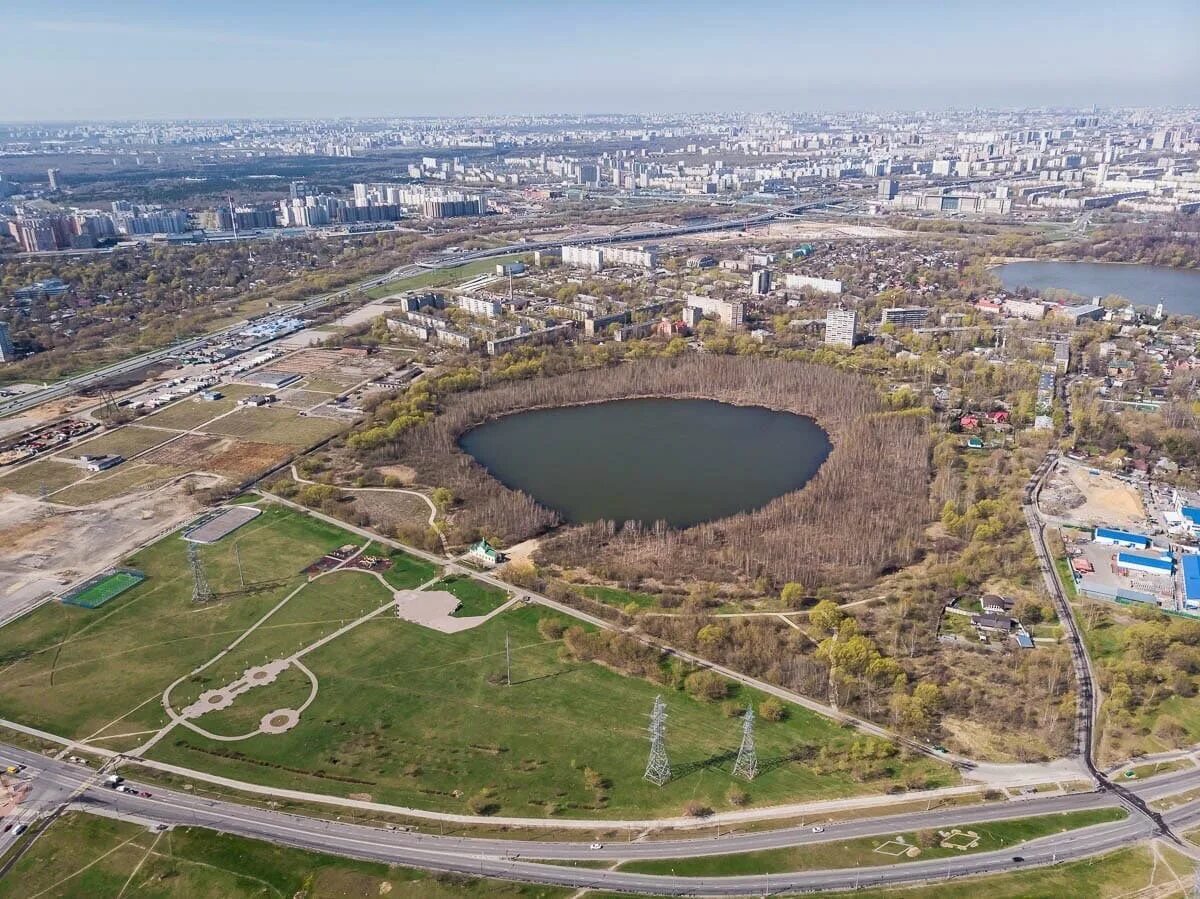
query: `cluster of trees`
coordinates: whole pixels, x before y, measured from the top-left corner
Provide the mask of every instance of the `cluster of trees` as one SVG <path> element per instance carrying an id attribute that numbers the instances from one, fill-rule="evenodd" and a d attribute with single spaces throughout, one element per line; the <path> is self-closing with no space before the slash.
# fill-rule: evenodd
<path id="1" fill-rule="evenodd" d="M 886 568 L 905 564 L 917 554 L 925 521 L 928 472 L 927 419 L 918 412 L 887 413 L 867 379 L 823 367 L 737 357 L 689 356 L 504 383 L 479 391 L 440 396 L 442 412 L 435 417 L 408 414 L 410 400 L 402 400 L 403 410 L 386 409 L 350 440 L 369 452 L 373 465 L 399 459 L 417 469 L 421 482 L 445 486 L 464 502 L 455 525 L 512 543 L 558 525 L 558 517 L 525 494 L 504 487 L 457 447 L 457 437 L 478 423 L 513 411 L 640 396 L 692 397 L 763 406 L 812 416 L 832 434 L 835 450 L 806 489 L 780 497 L 759 510 L 680 531 L 658 524 L 600 522 L 566 529 L 552 536 L 542 548 L 546 558 L 575 565 L 586 556 L 595 568 L 622 581 L 652 574 L 665 580 L 698 576 L 721 582 L 762 575 L 779 584 L 790 581 L 812 586 L 833 580 L 861 582 Z"/>
<path id="2" fill-rule="evenodd" d="M 1200 673 L 1200 621 L 1172 618 L 1156 609 L 1133 608 L 1128 610 L 1134 621 L 1122 627 L 1116 624 L 1113 609 L 1097 604 L 1088 604 L 1084 611 L 1085 624 L 1090 634 L 1103 634 L 1104 646 L 1113 645 L 1114 650 L 1101 655 L 1098 666 L 1100 685 L 1105 695 L 1106 743 L 1129 738 L 1137 740 L 1149 733 L 1163 746 L 1170 748 L 1185 746 L 1195 741 L 1195 734 L 1187 716 L 1163 711 L 1163 704 L 1174 699 L 1190 699 L 1197 694 L 1197 677 Z"/>
<path id="3" fill-rule="evenodd" d="M 1006 255 L 1102 262 L 1133 262 L 1180 268 L 1195 268 L 1200 266 L 1200 229 L 1196 228 L 1194 217 L 1176 216 L 1147 223 L 1113 223 L 1087 236 L 1067 243 L 1047 239 L 1044 235 L 1035 234 L 1006 236 L 997 240 L 996 249 Z"/>

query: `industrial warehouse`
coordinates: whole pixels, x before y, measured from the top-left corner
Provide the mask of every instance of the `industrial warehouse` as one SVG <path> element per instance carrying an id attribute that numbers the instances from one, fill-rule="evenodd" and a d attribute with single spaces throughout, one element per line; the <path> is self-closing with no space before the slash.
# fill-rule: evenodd
<path id="1" fill-rule="evenodd" d="M 1064 542 L 1067 548 L 1070 571 L 1078 591 L 1091 597 L 1126 604 L 1148 605 L 1170 612 L 1200 615 L 1200 556 L 1193 552 L 1177 553 L 1155 544 L 1149 535 L 1099 526 L 1090 532 L 1063 530 Z"/>

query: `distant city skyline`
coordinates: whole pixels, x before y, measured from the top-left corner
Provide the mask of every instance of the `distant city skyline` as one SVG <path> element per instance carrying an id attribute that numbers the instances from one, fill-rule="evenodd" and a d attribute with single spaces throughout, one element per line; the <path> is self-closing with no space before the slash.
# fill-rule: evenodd
<path id="1" fill-rule="evenodd" d="M 335 6 L 303 0 L 271 9 L 227 0 L 181 5 L 129 0 L 111 8 L 69 0 L 18 1 L 7 7 L 0 77 L 9 88 L 0 104 L 0 121 L 150 118 L 228 118 L 579 113 L 934 109 L 976 107 L 1199 104 L 1200 91 L 1200 6 L 1189 0 L 1148 0 L 1133 7 L 1110 0 L 956 4 L 859 2 L 835 8 L 810 2 L 731 4 L 615 1 L 587 6 L 526 0 L 500 4 L 463 0 L 452 7 L 420 0 L 401 4 L 370 2 Z"/>

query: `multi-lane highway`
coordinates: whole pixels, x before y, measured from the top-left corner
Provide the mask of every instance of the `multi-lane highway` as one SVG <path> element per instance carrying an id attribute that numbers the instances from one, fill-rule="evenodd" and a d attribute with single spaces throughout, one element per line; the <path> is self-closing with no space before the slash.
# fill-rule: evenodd
<path id="1" fill-rule="evenodd" d="M 99 785 L 95 770 L 12 747 L 0 746 L 0 762 L 26 765 L 44 807 L 69 801 L 74 808 L 164 824 L 197 826 L 304 849 L 423 868 L 582 888 L 590 886 L 667 895 L 738 895 L 801 890 L 842 889 L 1008 871 L 1093 855 L 1155 836 L 1157 828 L 1142 815 L 1029 841 L 1016 849 L 857 869 L 818 870 L 745 877 L 673 877 L 565 866 L 560 862 L 695 858 L 894 834 L 927 827 L 944 827 L 1117 806 L 1121 801 L 1110 793 L 1089 792 L 970 807 L 912 812 L 834 824 L 817 834 L 808 826 L 707 837 L 602 844 L 449 837 L 319 819 L 201 798 L 188 793 L 132 783 L 150 797 L 118 792 Z M 1200 786 L 1200 767 L 1147 780 L 1134 789 L 1141 799 L 1150 800 Z M 1200 822 L 1200 802 L 1192 802 L 1165 814 L 1173 828 Z"/>

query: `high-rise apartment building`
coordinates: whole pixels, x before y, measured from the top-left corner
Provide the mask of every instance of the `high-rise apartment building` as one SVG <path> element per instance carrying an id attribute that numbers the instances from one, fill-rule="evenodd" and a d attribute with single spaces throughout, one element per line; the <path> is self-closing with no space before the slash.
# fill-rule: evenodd
<path id="1" fill-rule="evenodd" d="M 0 362 L 10 362 L 15 360 L 16 356 L 10 335 L 9 326 L 7 322 L 0 322 Z"/>
<path id="2" fill-rule="evenodd" d="M 827 312 L 826 323 L 825 344 L 829 345 L 853 347 L 855 343 L 857 324 L 857 311 L 843 307 L 834 307 Z"/>

